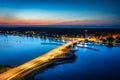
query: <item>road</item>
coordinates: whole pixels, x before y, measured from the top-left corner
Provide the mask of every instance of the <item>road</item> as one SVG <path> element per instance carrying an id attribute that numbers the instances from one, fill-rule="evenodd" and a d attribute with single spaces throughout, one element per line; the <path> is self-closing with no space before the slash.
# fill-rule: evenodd
<path id="1" fill-rule="evenodd" d="M 70 49 L 68 49 L 65 47 L 71 45 L 75 42 L 67 42 L 67 43 L 60 46 L 45 54 L 34 59 L 19 66 L 9 70 L 1 74 L 0 75 L 0 80 L 21 80 L 22 79 L 29 74 L 36 70 L 39 65 L 39 68 L 44 66 L 44 64 L 48 63 L 55 58 L 64 54 L 70 51 Z"/>
<path id="2" fill-rule="evenodd" d="M 22 79 L 37 69 L 42 67 L 45 66 L 46 63 L 49 63 L 55 58 L 65 54 L 69 52 L 71 49 L 67 49 L 66 46 L 68 46 L 72 45 L 77 42 L 80 41 L 82 41 L 86 39 L 84 38 L 76 38 L 77 40 L 76 41 L 68 42 L 56 48 L 45 54 L 34 59 L 19 66 L 9 70 L 1 74 L 0 75 L 0 80 L 21 80 Z M 95 42 L 95 39 L 90 40 L 93 41 L 94 40 Z M 70 40 L 69 38 L 68 40 Z"/>

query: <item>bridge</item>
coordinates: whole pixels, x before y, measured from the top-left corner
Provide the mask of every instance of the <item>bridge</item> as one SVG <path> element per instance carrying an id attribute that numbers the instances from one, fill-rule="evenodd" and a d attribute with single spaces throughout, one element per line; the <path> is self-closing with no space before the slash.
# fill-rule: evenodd
<path id="1" fill-rule="evenodd" d="M 73 40 L 72 38 L 70 39 L 74 41 L 72 41 L 68 42 L 58 47 L 43 55 L 36 58 L 21 65 L 17 67 L 11 69 L 1 74 L 0 75 L 0 80 L 20 80 L 27 76 L 28 75 L 35 72 L 36 70 L 41 68 L 41 69 L 46 66 L 52 63 L 52 62 L 55 58 L 63 56 L 61 57 L 63 57 L 70 52 L 72 48 L 71 46 L 79 42 L 79 41 L 83 41 L 86 39 L 84 38 L 79 38 L 79 39 L 77 38 Z M 89 41 L 93 41 L 96 42 L 96 39 L 89 39 Z M 69 38 L 68 40 L 70 40 Z"/>
<path id="2" fill-rule="evenodd" d="M 0 80 L 21 80 L 22 79 L 31 73 L 36 71 L 36 70 L 46 66 L 46 65 L 51 64 L 52 60 L 58 57 L 63 56 L 64 56 L 64 55 L 69 53 L 71 49 L 72 48 L 68 46 L 70 46 L 77 42 L 78 41 L 74 41 L 72 42 L 68 42 L 60 46 L 45 54 L 34 59 L 19 66 L 11 69 L 1 74 L 0 75 Z"/>

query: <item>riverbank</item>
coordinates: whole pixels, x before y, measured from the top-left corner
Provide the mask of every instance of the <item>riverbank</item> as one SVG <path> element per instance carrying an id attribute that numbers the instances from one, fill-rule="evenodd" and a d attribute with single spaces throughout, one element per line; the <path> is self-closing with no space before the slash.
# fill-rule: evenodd
<path id="1" fill-rule="evenodd" d="M 15 68 L 13 66 L 7 65 L 0 65 L 0 74 L 9 70 L 10 69 Z"/>

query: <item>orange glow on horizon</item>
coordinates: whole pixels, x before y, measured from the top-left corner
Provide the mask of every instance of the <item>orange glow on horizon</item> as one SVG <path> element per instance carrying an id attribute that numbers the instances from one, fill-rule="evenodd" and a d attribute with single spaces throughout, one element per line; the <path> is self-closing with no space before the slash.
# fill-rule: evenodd
<path id="1" fill-rule="evenodd" d="M 22 20 L 18 19 L 20 20 L 15 19 L 9 20 L 11 19 L 6 20 L 2 19 L 0 19 L 0 25 L 95 25 L 108 24 L 112 23 L 112 24 L 115 22 L 104 20 L 79 20 L 67 21 L 63 21 L 61 20 L 62 21 L 58 20 L 60 21 L 56 20 Z M 116 21 L 118 24 L 120 21 Z"/>
<path id="2" fill-rule="evenodd" d="M 56 24 L 60 21 L 48 20 L 0 20 L 0 25 L 49 25 Z"/>

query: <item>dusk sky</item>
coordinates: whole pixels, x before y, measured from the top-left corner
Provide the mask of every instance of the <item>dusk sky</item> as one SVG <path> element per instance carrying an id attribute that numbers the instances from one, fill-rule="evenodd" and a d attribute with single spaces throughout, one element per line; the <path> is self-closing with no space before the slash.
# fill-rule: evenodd
<path id="1" fill-rule="evenodd" d="M 116 24 L 120 25 L 120 9 L 119 4 L 120 6 L 120 0 L 0 0 L 0 24 L 2 25 L 6 24 L 15 25 L 116 25 Z"/>

